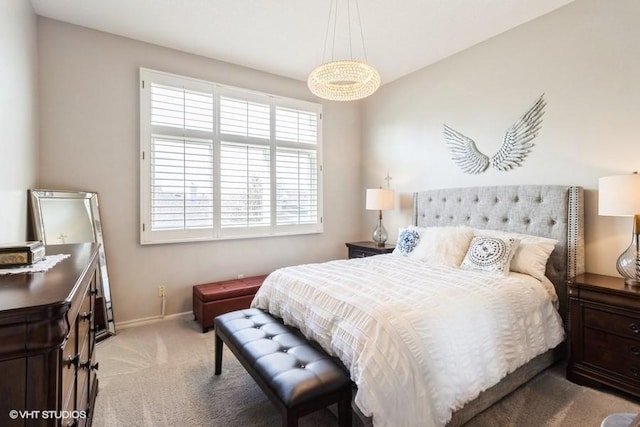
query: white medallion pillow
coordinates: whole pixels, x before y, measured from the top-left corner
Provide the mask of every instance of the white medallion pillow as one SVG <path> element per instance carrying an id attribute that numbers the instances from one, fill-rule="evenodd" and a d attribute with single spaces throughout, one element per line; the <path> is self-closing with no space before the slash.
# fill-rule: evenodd
<path id="1" fill-rule="evenodd" d="M 424 228 L 418 245 L 409 256 L 425 262 L 437 264 L 442 264 L 450 266 L 459 267 L 466 253 L 474 233 L 473 228 L 465 226 L 447 226 L 443 227 L 428 227 Z"/>
<path id="2" fill-rule="evenodd" d="M 403 256 L 409 256 L 417 246 L 420 242 L 421 234 L 422 229 L 415 227 L 410 227 L 406 228 L 402 228 L 399 230 L 398 237 L 393 253 Z"/>
<path id="3" fill-rule="evenodd" d="M 517 239 L 510 238 L 506 239 L 502 239 L 497 237 L 483 236 L 474 236 L 468 250 L 461 265 L 461 269 L 487 272 L 499 275 L 507 275 L 509 272 L 511 260 L 519 243 Z"/>
<path id="4" fill-rule="evenodd" d="M 525 234 L 508 232 L 496 230 L 489 230 L 477 229 L 475 233 L 478 236 L 489 236 L 498 237 L 503 239 L 510 238 L 518 239 L 520 243 L 511 261 L 510 270 L 516 272 L 527 274 L 542 281 L 545 276 L 547 262 L 558 241 L 554 239 Z"/>

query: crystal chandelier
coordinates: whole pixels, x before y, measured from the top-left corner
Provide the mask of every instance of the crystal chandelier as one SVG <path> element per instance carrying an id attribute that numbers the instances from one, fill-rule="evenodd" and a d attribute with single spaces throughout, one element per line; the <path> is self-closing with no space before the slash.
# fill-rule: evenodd
<path id="1" fill-rule="evenodd" d="M 321 98 L 338 101 L 350 101 L 364 98 L 374 93 L 380 85 L 380 76 L 376 69 L 366 63 L 366 53 L 357 0 L 354 0 L 356 10 L 357 22 L 360 32 L 364 61 L 353 60 L 353 49 L 351 36 L 350 7 L 351 0 L 346 0 L 347 6 L 347 18 L 349 30 L 349 45 L 350 59 L 328 61 L 315 68 L 308 77 L 308 86 L 312 93 Z M 334 54 L 336 28 L 337 24 L 337 2 L 332 0 L 331 4 L 323 54 L 324 59 L 328 44 L 330 30 L 332 27 L 332 59 Z M 333 14 L 333 26 L 332 21 Z"/>

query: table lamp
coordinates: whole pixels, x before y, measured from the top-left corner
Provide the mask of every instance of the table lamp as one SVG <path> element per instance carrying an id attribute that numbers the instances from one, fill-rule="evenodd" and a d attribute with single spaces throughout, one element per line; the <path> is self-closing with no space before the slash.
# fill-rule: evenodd
<path id="1" fill-rule="evenodd" d="M 394 208 L 394 194 L 393 190 L 380 188 L 375 189 L 366 189 L 366 210 L 379 210 L 379 215 L 378 222 L 372 233 L 372 239 L 378 246 L 383 247 L 388 237 L 387 232 L 382 223 L 382 210 L 389 210 Z"/>
<path id="2" fill-rule="evenodd" d="M 633 286 L 640 286 L 640 248 L 639 244 L 640 222 L 640 175 L 636 171 L 632 174 L 606 177 L 599 178 L 599 215 L 610 216 L 633 216 L 633 228 L 631 245 L 621 254 L 617 261 L 617 270 L 625 279 L 625 284 Z"/>

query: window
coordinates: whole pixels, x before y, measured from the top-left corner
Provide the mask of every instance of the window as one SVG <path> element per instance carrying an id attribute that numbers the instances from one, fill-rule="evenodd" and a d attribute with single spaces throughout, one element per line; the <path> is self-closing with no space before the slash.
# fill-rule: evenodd
<path id="1" fill-rule="evenodd" d="M 322 232 L 321 153 L 321 105 L 244 90 L 145 69 L 140 70 L 141 145 L 141 244 L 311 233 Z"/>

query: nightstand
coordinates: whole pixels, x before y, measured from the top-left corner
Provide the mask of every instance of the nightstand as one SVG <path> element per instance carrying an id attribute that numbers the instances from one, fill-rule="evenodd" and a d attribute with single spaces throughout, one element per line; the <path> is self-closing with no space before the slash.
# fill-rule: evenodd
<path id="1" fill-rule="evenodd" d="M 386 244 L 383 246 L 378 246 L 375 242 L 365 241 L 359 242 L 350 242 L 345 244 L 348 248 L 348 258 L 359 258 L 382 254 L 390 253 L 395 249 L 395 245 Z"/>
<path id="2" fill-rule="evenodd" d="M 568 281 L 569 311 L 569 358 L 567 368 L 567 378 L 573 382 L 589 386 L 606 385 L 640 397 L 640 289 L 625 285 L 625 279 L 588 273 L 577 276 Z"/>

